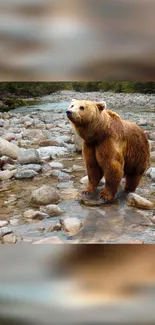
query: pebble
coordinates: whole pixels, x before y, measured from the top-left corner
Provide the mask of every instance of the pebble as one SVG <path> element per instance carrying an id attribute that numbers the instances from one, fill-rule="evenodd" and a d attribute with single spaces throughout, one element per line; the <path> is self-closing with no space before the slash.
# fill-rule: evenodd
<path id="1" fill-rule="evenodd" d="M 61 215 L 65 212 L 64 211 L 56 205 L 54 204 L 49 204 L 51 205 L 42 206 L 40 207 L 40 211 L 46 213 L 49 217 L 53 217 Z"/>
<path id="2" fill-rule="evenodd" d="M 52 161 L 54 162 L 49 163 L 50 167 L 56 169 L 62 169 L 63 168 L 63 164 L 58 162 Z"/>
<path id="3" fill-rule="evenodd" d="M 148 169 L 146 173 L 147 176 L 150 176 L 153 181 L 155 181 L 155 168 L 152 167 Z"/>
<path id="4" fill-rule="evenodd" d="M 80 183 L 86 185 L 88 184 L 88 176 L 83 176 L 85 177 L 81 178 Z M 100 182 L 99 185 L 104 185 L 105 183 L 105 178 L 103 177 Z"/>
<path id="5" fill-rule="evenodd" d="M 64 172 L 60 172 L 58 176 L 58 180 L 59 182 L 63 181 L 67 181 L 74 177 L 74 176 L 68 174 Z"/>
<path id="6" fill-rule="evenodd" d="M 74 182 L 72 181 L 66 182 L 68 181 L 60 183 L 57 185 L 58 190 L 59 189 L 63 189 L 74 188 Z"/>
<path id="7" fill-rule="evenodd" d="M 49 217 L 47 213 L 45 213 L 42 211 L 40 211 L 28 210 L 23 213 L 24 218 L 31 219 L 37 219 L 41 220 L 45 218 Z"/>
<path id="8" fill-rule="evenodd" d="M 79 172 L 83 171 L 86 169 L 82 166 L 76 165 L 73 165 L 72 169 L 74 170 L 72 171 Z"/>

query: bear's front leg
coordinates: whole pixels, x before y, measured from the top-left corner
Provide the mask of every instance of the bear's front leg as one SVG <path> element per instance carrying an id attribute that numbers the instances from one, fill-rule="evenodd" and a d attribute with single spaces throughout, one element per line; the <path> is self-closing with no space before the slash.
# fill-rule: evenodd
<path id="1" fill-rule="evenodd" d="M 103 176 L 103 174 L 102 170 L 98 164 L 95 154 L 95 147 L 92 147 L 92 145 L 89 145 L 84 142 L 83 145 L 83 154 L 86 167 L 87 171 L 88 179 L 88 186 L 81 192 L 84 194 L 96 192 L 95 191 L 100 181 Z"/>
<path id="2" fill-rule="evenodd" d="M 105 180 L 106 181 L 105 186 L 101 192 L 100 194 L 100 198 L 104 203 L 112 201 L 114 199 L 121 181 L 123 177 L 123 166 L 117 161 L 111 161 L 113 162 L 109 162 L 109 165 L 106 161 L 106 164 L 104 168 L 104 172 Z"/>

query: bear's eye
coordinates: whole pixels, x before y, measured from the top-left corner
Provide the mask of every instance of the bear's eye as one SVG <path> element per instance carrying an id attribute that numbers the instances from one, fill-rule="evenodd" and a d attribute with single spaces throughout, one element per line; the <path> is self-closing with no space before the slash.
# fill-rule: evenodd
<path id="1" fill-rule="evenodd" d="M 84 110 L 84 107 L 82 106 L 78 107 L 81 109 L 79 110 Z"/>
<path id="2" fill-rule="evenodd" d="M 71 105 L 71 108 L 75 107 L 73 106 L 75 105 Z"/>

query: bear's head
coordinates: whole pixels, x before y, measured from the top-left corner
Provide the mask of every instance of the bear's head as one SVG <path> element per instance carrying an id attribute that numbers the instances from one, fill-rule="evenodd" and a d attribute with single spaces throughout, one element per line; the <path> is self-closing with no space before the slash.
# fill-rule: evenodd
<path id="1" fill-rule="evenodd" d="M 99 116 L 103 113 L 101 112 L 106 109 L 106 103 L 104 102 L 100 102 L 81 100 L 77 100 L 73 99 L 71 103 L 66 112 L 68 119 L 76 126 L 86 126 L 92 122 L 94 120 L 98 120 Z"/>

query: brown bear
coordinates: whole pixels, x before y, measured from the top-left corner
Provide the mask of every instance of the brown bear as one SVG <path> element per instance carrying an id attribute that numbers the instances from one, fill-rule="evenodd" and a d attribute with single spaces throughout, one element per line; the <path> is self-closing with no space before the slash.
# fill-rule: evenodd
<path id="1" fill-rule="evenodd" d="M 100 199 L 104 202 L 108 202 L 114 199 L 121 181 L 124 176 L 126 180 L 125 187 L 125 191 L 130 192 L 134 192 L 136 189 L 144 172 L 148 166 L 150 154 L 148 140 L 143 130 L 135 123 L 122 119 L 119 115 L 112 111 L 106 109 L 106 102 L 97 102 L 82 100 L 72 100 L 71 104 L 66 112 L 67 116 L 77 132 L 83 140 L 83 154 L 86 166 L 89 182 L 89 184 L 83 192 L 86 194 L 95 191 L 104 174 L 105 180 L 105 186 L 100 194 Z"/>

